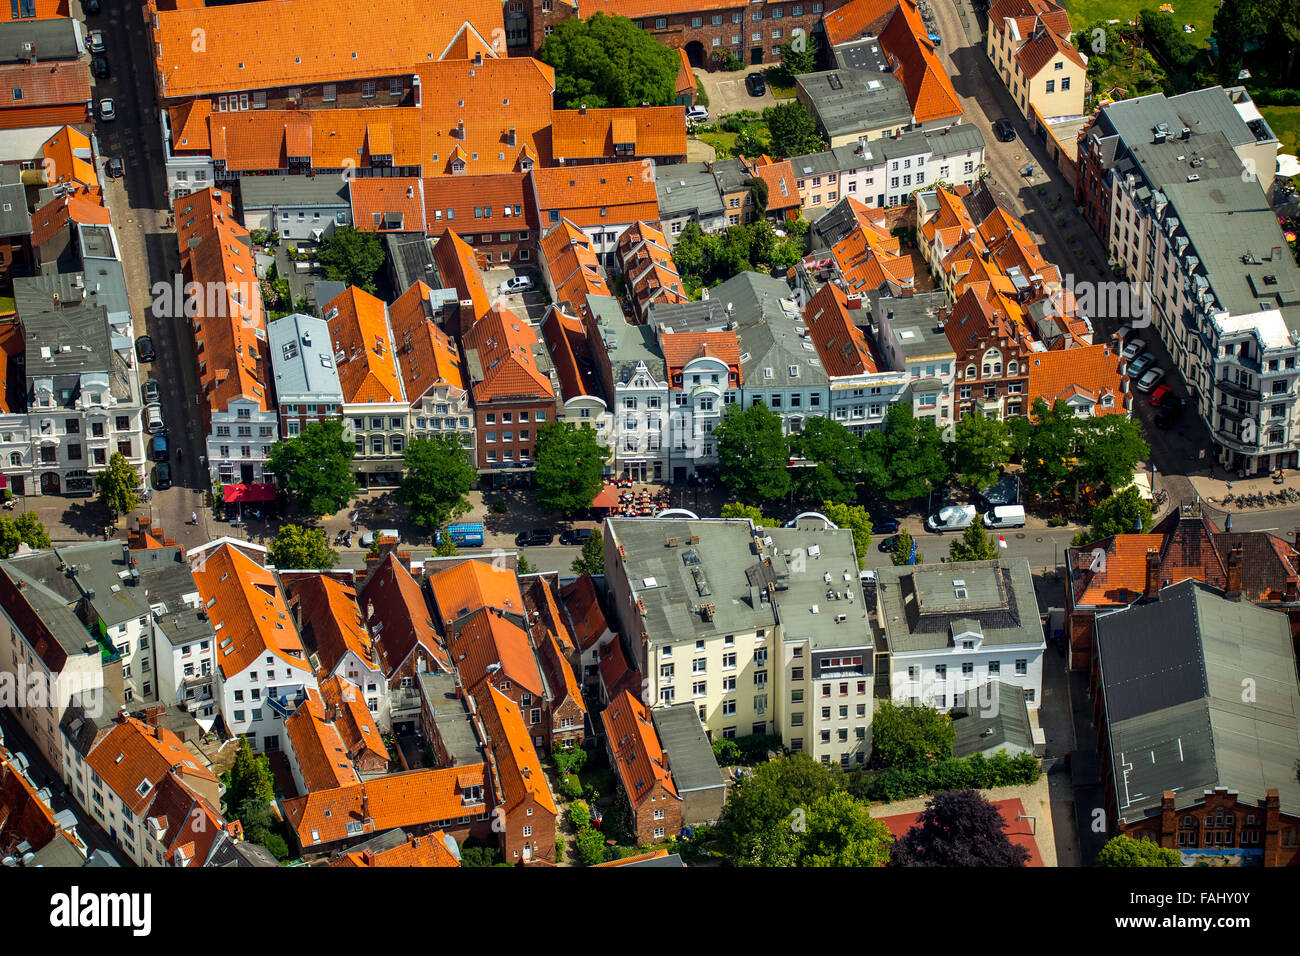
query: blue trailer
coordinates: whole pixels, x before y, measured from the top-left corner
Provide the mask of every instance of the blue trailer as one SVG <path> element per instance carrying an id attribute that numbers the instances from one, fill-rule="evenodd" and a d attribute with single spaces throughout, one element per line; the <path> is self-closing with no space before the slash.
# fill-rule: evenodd
<path id="1" fill-rule="evenodd" d="M 482 547 L 484 543 L 484 527 L 482 523 L 460 523 L 449 525 L 446 531 L 452 542 L 458 547 Z M 435 535 L 435 542 L 441 545 L 443 538 L 443 533 L 440 529 Z"/>

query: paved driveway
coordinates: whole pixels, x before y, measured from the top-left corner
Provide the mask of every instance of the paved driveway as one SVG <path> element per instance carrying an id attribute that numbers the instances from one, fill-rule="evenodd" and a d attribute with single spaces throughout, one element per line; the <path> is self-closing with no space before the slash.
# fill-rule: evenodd
<path id="1" fill-rule="evenodd" d="M 718 71 L 707 73 L 701 70 L 696 72 L 709 99 L 708 109 L 711 121 L 716 121 L 726 115 L 748 109 L 761 113 L 765 107 L 776 105 L 776 101 L 769 88 L 760 98 L 751 96 L 745 86 L 745 77 L 750 71 L 746 70 L 729 73 Z"/>

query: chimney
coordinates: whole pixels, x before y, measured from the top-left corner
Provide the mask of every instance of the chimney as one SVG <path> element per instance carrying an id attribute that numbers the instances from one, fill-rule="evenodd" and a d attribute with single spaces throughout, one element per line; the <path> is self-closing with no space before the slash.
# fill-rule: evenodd
<path id="1" fill-rule="evenodd" d="M 580 106 L 580 115 L 586 116 L 587 106 L 584 102 Z"/>
<path id="2" fill-rule="evenodd" d="M 1227 564 L 1227 577 L 1226 596 L 1229 600 L 1240 601 L 1242 596 L 1242 571 L 1243 549 L 1238 545 L 1232 548 L 1228 555 Z"/>
<path id="3" fill-rule="evenodd" d="M 1160 569 L 1160 554 L 1158 549 L 1152 548 L 1146 551 L 1145 589 L 1144 595 L 1148 600 L 1153 600 L 1157 597 L 1160 585 L 1159 573 Z"/>

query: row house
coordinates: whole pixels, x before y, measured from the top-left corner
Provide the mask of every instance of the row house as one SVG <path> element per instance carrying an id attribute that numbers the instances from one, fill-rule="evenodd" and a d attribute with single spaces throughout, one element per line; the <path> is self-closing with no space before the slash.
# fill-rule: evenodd
<path id="1" fill-rule="evenodd" d="M 409 429 L 410 408 L 398 368 L 393 334 L 385 302 L 352 285 L 329 300 L 325 305 L 322 316 L 328 327 L 343 396 L 342 412 L 345 426 L 355 444 L 354 467 L 363 488 L 375 485 L 392 486 L 400 481 Z"/>
<path id="2" fill-rule="evenodd" d="M 444 316 L 443 324 L 448 334 L 461 338 L 478 319 L 486 314 L 493 304 L 484 282 L 473 247 L 467 243 L 452 229 L 446 228 L 440 232 L 433 246 L 432 259 L 440 284 L 457 294 L 457 308 L 452 315 L 449 310 Z"/>
<path id="3" fill-rule="evenodd" d="M 619 266 L 624 276 L 625 286 L 636 316 L 643 321 L 650 303 L 682 303 L 690 300 L 672 257 L 669 244 L 663 232 L 647 223 L 639 222 L 630 227 L 619 239 L 617 255 Z"/>
<path id="4" fill-rule="evenodd" d="M 440 295 L 448 290 L 434 290 L 418 280 L 389 306 L 389 318 L 397 349 L 397 357 L 404 390 L 410 405 L 409 421 L 411 438 L 453 437 L 470 452 L 475 446 L 474 418 L 463 356 L 457 341 L 444 329 L 445 309 L 449 303 Z"/>
<path id="5" fill-rule="evenodd" d="M 776 162 L 765 156 L 753 160 L 741 157 L 713 162 L 711 167 L 726 208 L 728 225 L 748 224 L 759 218 L 754 197 L 754 180 L 761 180 L 767 188 L 766 203 L 762 216 L 778 227 L 783 221 L 798 219 L 800 203 L 793 166 L 788 160 Z"/>
<path id="6" fill-rule="evenodd" d="M 532 469 L 537 428 L 556 419 L 558 383 L 552 380 L 550 362 L 535 328 L 503 306 L 496 305 L 480 318 L 462 337 L 472 391 L 478 440 L 477 465 L 480 474 L 494 474 L 503 470 Z"/>
<path id="7" fill-rule="evenodd" d="M 284 744 L 283 723 L 307 698 L 309 692 L 318 692 L 318 685 L 278 578 L 265 564 L 265 550 L 249 543 L 220 539 L 188 553 L 194 579 L 217 639 L 216 692 L 223 723 L 230 734 L 245 737 L 256 753 L 279 751 Z"/>
<path id="8" fill-rule="evenodd" d="M 539 220 L 525 174 L 534 165 L 531 159 L 516 171 L 497 174 L 436 177 L 422 181 L 424 229 L 431 236 L 454 230 L 461 241 L 472 248 L 473 258 L 480 268 L 534 262 L 538 254 Z"/>
<path id="9" fill-rule="evenodd" d="M 667 106 L 599 109 L 555 110 L 552 115 L 551 148 L 556 166 L 585 165 L 633 161 L 659 166 L 685 162 L 687 151 L 685 109 L 679 105 Z"/>
<path id="10" fill-rule="evenodd" d="M 91 99 L 90 76 L 85 64 L 76 60 L 0 64 L 0 117 L 0 129 L 15 129 L 82 124 L 88 121 Z"/>
<path id="11" fill-rule="evenodd" d="M 995 419 L 1027 414 L 1032 404 L 1028 389 L 1032 361 L 1046 351 L 1024 325 L 1025 317 L 1018 303 L 999 292 L 988 282 L 969 283 L 945 319 L 945 331 L 955 353 L 957 394 L 955 418 L 959 420 L 974 411 Z M 1075 350 L 1070 350 L 1066 360 L 1067 367 L 1076 359 Z"/>
<path id="12" fill-rule="evenodd" d="M 529 614 L 530 629 L 538 660 L 550 694 L 548 708 L 551 723 L 549 746 L 570 749 L 582 745 L 586 732 L 587 711 L 575 667 L 579 659 L 580 649 L 561 604 L 558 583 L 541 574 L 531 578 L 523 595 Z"/>
<path id="13" fill-rule="evenodd" d="M 236 219 L 229 192 L 210 188 L 176 199 L 174 209 L 183 280 L 200 292 L 185 299 L 185 313 L 191 320 L 200 387 L 200 399 L 205 434 L 206 460 L 212 482 L 249 484 L 265 482 L 264 463 L 279 436 L 278 417 L 270 395 L 269 369 L 265 353 L 266 329 L 263 304 L 248 232 Z"/>
<path id="14" fill-rule="evenodd" d="M 9 856 L 17 856 L 19 865 L 26 867 L 84 866 L 90 858 L 96 859 L 96 866 L 105 855 L 102 851 L 90 849 L 77 831 L 78 822 L 74 814 L 67 811 L 56 812 L 45 802 L 49 793 L 35 783 L 26 755 L 19 751 L 10 751 L 0 744 L 0 844 Z"/>
<path id="15" fill-rule="evenodd" d="M 328 683 L 334 690 L 334 702 L 328 702 L 317 692 L 309 692 L 307 701 L 284 721 L 288 745 L 285 752 L 298 794 L 350 785 L 388 773 L 389 754 L 380 737 L 380 730 L 368 712 L 361 708 L 349 710 L 339 704 L 347 704 L 347 697 L 358 698 L 356 686 L 341 677 L 333 677 Z"/>
<path id="16" fill-rule="evenodd" d="M 616 769 L 628 806 L 618 808 L 630 815 L 631 822 L 629 829 L 635 835 L 638 846 L 677 836 L 682 830 L 682 797 L 677 788 L 647 706 L 626 690 L 613 699 L 601 714 L 609 762 Z"/>
<path id="17" fill-rule="evenodd" d="M 866 297 L 876 344 L 888 368 L 903 372 L 908 377 L 908 399 L 911 403 L 914 417 L 930 419 L 946 436 L 951 436 L 955 418 L 954 390 L 956 370 L 956 354 L 945 333 L 941 314 L 946 305 L 946 297 L 941 291 L 898 298 L 884 297 Z"/>
<path id="18" fill-rule="evenodd" d="M 803 74 L 796 77 L 796 98 L 815 119 L 833 148 L 897 135 L 912 126 L 911 109 L 902 83 L 889 71 L 882 54 L 879 63 L 866 68 L 849 67 Z"/>
<path id="19" fill-rule="evenodd" d="M 727 406 L 737 401 L 742 378 L 739 339 L 734 331 L 676 332 L 656 325 L 668 383 L 669 399 L 666 415 L 648 411 L 645 421 L 647 430 L 658 431 L 661 446 L 667 440 L 669 469 L 674 483 L 686 480 L 688 476 L 717 466 L 717 444 L 712 435 Z M 619 415 L 635 410 L 627 406 L 634 396 L 624 395 Z"/>
<path id="20" fill-rule="evenodd" d="M 296 244 L 320 242 L 338 229 L 353 226 L 352 207 L 348 184 L 340 178 L 296 174 L 275 176 L 244 175 L 239 177 L 239 203 L 243 224 L 252 232 L 265 231 Z"/>
<path id="21" fill-rule="evenodd" d="M 528 175 L 528 186 L 542 232 L 546 235 L 566 219 L 587 235 L 593 252 L 603 258 L 612 258 L 616 250 L 617 238 L 637 221 L 655 222 L 659 219 L 654 166 L 635 162 L 617 162 L 592 166 L 536 168 Z"/>
<path id="22" fill-rule="evenodd" d="M 425 837 L 408 837 L 399 829 L 388 834 L 362 844 L 330 863 L 331 867 L 346 868 L 399 867 L 403 868 L 422 867 L 460 867 L 459 849 L 454 839 L 442 831 L 435 831 Z"/>
<path id="23" fill-rule="evenodd" d="M 900 237 L 892 235 L 885 212 L 877 207 L 867 207 L 850 197 L 816 223 L 815 228 L 822 231 L 824 219 L 841 217 L 846 211 L 852 215 L 851 228 L 829 248 L 830 267 L 847 292 L 856 295 L 871 294 L 899 298 L 909 297 L 915 290 L 915 263 L 903 249 Z M 821 264 L 819 256 L 814 266 L 820 270 Z"/>
<path id="24" fill-rule="evenodd" d="M 588 299 L 592 296 L 611 296 L 612 292 L 590 238 L 573 222 L 565 217 L 554 229 L 550 230 L 540 244 L 540 264 L 543 279 L 552 302 L 568 314 L 577 317 L 585 316 L 590 310 Z"/>
<path id="25" fill-rule="evenodd" d="M 675 246 L 677 238 L 688 223 L 695 222 L 704 233 L 715 234 L 724 231 L 728 225 L 728 215 L 725 201 L 708 162 L 687 162 L 675 165 L 671 170 L 656 170 L 656 189 L 660 223 L 671 247 Z"/>
<path id="26" fill-rule="evenodd" d="M 268 343 L 278 411 L 280 433 L 286 439 L 297 438 L 310 424 L 321 423 L 341 417 L 344 400 L 328 324 L 322 319 L 298 313 L 272 321 L 267 328 Z"/>
<path id="27" fill-rule="evenodd" d="M 780 47 L 802 34 L 806 38 L 814 32 L 824 11 L 836 8 L 836 0 L 793 3 L 762 0 L 747 4 L 733 2 L 729 4 L 702 3 L 697 0 L 671 0 L 648 8 L 628 0 L 603 0 L 597 9 L 584 11 L 631 18 L 634 26 L 647 32 L 669 48 L 680 50 L 694 69 L 716 69 L 727 53 L 750 65 L 771 64 L 780 60 Z M 514 23 L 516 31 L 529 30 L 531 50 L 538 51 L 560 21 L 581 14 L 577 0 L 527 0 L 517 12 L 507 15 L 507 23 Z"/>
<path id="28" fill-rule="evenodd" d="M 1113 414 L 1132 415 L 1134 401 L 1126 361 L 1111 343 L 1097 343 L 1072 349 L 1058 349 L 1033 353 L 1029 360 L 1026 411 L 1041 397 L 1050 407 L 1063 400 L 1077 417 L 1097 417 Z M 1015 403 L 1008 401 L 1007 414 L 1012 414 Z"/>
<path id="29" fill-rule="evenodd" d="M 32 221 L 26 197 L 26 191 L 20 180 L 21 172 L 6 166 L 0 166 L 0 281 L 8 286 L 15 276 L 29 275 L 33 273 L 35 264 L 32 241 Z"/>
<path id="30" fill-rule="evenodd" d="M 1087 82 L 1087 58 L 1070 43 L 1071 27 L 1067 11 L 1052 0 L 998 0 L 989 8 L 986 52 L 1012 98 L 1035 132 L 1041 127 L 1037 118 L 1082 116 Z"/>
<path id="31" fill-rule="evenodd" d="M 614 429 L 614 413 L 603 393 L 597 372 L 592 343 L 581 320 L 552 305 L 543 316 L 541 330 L 555 372 L 559 395 L 557 406 L 557 420 L 594 431 L 599 443 L 606 451 L 605 473 L 609 474 L 613 467 L 615 442 Z"/>

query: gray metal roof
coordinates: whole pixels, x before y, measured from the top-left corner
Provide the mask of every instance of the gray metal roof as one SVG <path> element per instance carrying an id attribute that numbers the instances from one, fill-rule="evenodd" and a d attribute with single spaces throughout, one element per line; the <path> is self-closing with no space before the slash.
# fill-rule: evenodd
<path id="1" fill-rule="evenodd" d="M 0 238 L 10 238 L 31 234 L 31 223 L 26 201 L 25 187 L 18 183 L 0 185 Z"/>
<path id="2" fill-rule="evenodd" d="M 797 84 L 805 92 L 819 121 L 831 137 L 866 130 L 909 125 L 912 121 L 911 109 L 903 84 L 890 73 L 863 69 L 844 68 L 807 74 L 796 77 Z"/>
<path id="3" fill-rule="evenodd" d="M 869 603 L 863 595 L 851 530 L 831 529 L 818 519 L 804 519 L 796 527 L 764 529 L 763 536 L 771 540 L 771 558 L 777 581 L 774 597 L 784 640 L 809 641 L 812 650 L 855 648 L 870 649 L 873 643 L 869 620 Z M 873 655 L 866 654 L 869 668 Z"/>
<path id="4" fill-rule="evenodd" d="M 695 162 L 658 167 L 655 182 L 661 220 L 667 220 L 688 216 L 699 219 L 715 218 L 724 214 L 725 210 L 718 183 L 706 162 Z"/>
<path id="5" fill-rule="evenodd" d="M 877 37 L 867 37 L 834 46 L 834 54 L 836 61 L 841 67 L 858 69 L 881 73 L 890 72 L 887 57 L 881 48 Z"/>
<path id="6" fill-rule="evenodd" d="M 981 687 L 967 691 L 965 714 L 954 721 L 955 738 L 953 752 L 955 757 L 962 758 L 1004 746 L 1033 751 L 1035 746 L 1023 688 L 1000 681 L 991 681 Z"/>
<path id="7" fill-rule="evenodd" d="M 1278 788 L 1283 813 L 1300 813 L 1300 784 L 1295 773 L 1300 750 L 1300 691 L 1286 615 L 1245 602 L 1227 600 L 1215 588 L 1190 580 L 1161 589 L 1158 600 L 1096 617 L 1096 636 L 1105 713 L 1108 726 L 1117 805 L 1125 821 L 1159 813 L 1162 791 L 1175 790 L 1175 805 L 1180 808 L 1199 801 L 1204 790 L 1221 786 L 1238 792 L 1244 802 L 1262 801 L 1268 788 Z"/>
<path id="8" fill-rule="evenodd" d="M 484 758 L 470 718 L 462 700 L 457 694 L 457 683 L 455 675 L 438 672 L 423 672 L 418 675 L 422 694 L 433 713 L 435 726 L 449 755 L 456 764 L 474 764 Z"/>
<path id="9" fill-rule="evenodd" d="M 617 319 L 600 325 L 615 383 L 626 383 L 631 379 L 639 364 L 643 363 L 656 382 L 667 383 L 666 365 L 653 328 L 646 325 L 631 325 L 624 319 L 620 307 Z M 604 299 L 608 297 L 590 297 L 588 303 L 593 306 L 597 298 Z"/>
<path id="10" fill-rule="evenodd" d="M 650 712 L 673 778 L 679 793 L 726 787 L 712 748 L 704 731 L 693 703 L 685 702 L 670 706 L 653 708 Z"/>
<path id="11" fill-rule="evenodd" d="M 87 645 L 97 645 L 96 640 L 69 607 L 69 601 L 61 594 L 28 573 L 29 564 L 35 558 L 48 553 L 38 551 L 36 555 L 17 556 L 0 562 L 0 566 L 22 590 L 22 596 L 39 617 L 59 645 L 70 658 L 85 653 Z"/>
<path id="12" fill-rule="evenodd" d="M 347 183 L 338 177 L 330 176 L 311 177 L 303 175 L 281 176 L 241 176 L 239 180 L 241 204 L 244 211 L 280 207 L 333 207 L 350 208 Z"/>
<path id="13" fill-rule="evenodd" d="M 0 64 L 27 63 L 33 52 L 38 61 L 63 60 L 76 60 L 84 51 L 80 39 L 81 23 L 74 19 L 15 20 L 0 22 Z"/>
<path id="14" fill-rule="evenodd" d="M 649 642 L 656 645 L 724 635 L 774 626 L 776 618 L 767 592 L 751 580 L 750 572 L 760 568 L 762 560 L 753 552 L 749 521 L 735 519 L 691 520 L 609 518 L 606 524 L 625 553 L 623 564 L 631 589 L 644 606 L 643 618 Z M 691 536 L 698 536 L 698 543 L 690 543 Z"/>
<path id="15" fill-rule="evenodd" d="M 29 380 L 46 376 L 109 371 L 116 368 L 105 309 L 92 303 L 91 299 L 61 308 L 56 307 L 51 294 L 51 277 L 18 278 L 14 281 L 16 308 L 24 326 L 26 351 L 25 368 Z"/>
<path id="16" fill-rule="evenodd" d="M 277 402 L 281 404 L 306 402 L 343 405 L 344 399 L 335 362 L 328 324 L 322 319 L 299 313 L 295 313 L 270 322 L 267 327 L 268 348 L 272 365 Z"/>
<path id="17" fill-rule="evenodd" d="M 422 281 L 436 289 L 442 284 L 433 256 L 433 244 L 429 237 L 418 233 L 384 233 L 384 241 L 394 278 L 395 288 L 404 291 L 417 281 Z M 323 305 L 326 300 L 318 300 Z"/>
<path id="18" fill-rule="evenodd" d="M 994 560 L 906 566 L 887 566 L 877 569 L 882 621 L 893 654 L 942 649 L 954 646 L 954 637 L 973 620 L 978 622 L 984 647 L 1019 646 L 1045 646 L 1030 569 L 1026 559 L 999 558 Z"/>

